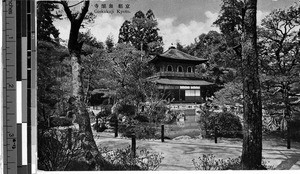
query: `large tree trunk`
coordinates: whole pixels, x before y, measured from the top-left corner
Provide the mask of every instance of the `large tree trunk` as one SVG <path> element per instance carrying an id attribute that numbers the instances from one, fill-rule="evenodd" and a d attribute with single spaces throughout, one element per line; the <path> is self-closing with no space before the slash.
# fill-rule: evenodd
<path id="1" fill-rule="evenodd" d="M 89 114 L 87 110 L 86 106 L 84 102 L 84 92 L 82 83 L 83 81 L 83 68 L 81 58 L 82 43 L 78 42 L 78 36 L 80 27 L 83 20 L 88 10 L 89 5 L 89 1 L 85 0 L 80 13 L 73 15 L 70 10 L 66 1 L 61 1 L 61 3 L 64 7 L 64 9 L 71 23 L 71 27 L 70 32 L 68 46 L 71 61 L 72 73 L 72 96 L 69 101 L 71 107 L 71 111 L 74 117 L 76 117 L 75 121 L 79 126 L 79 136 L 75 137 L 78 141 L 77 147 L 81 147 L 81 154 L 80 158 L 75 161 L 72 161 L 66 170 L 94 170 L 97 163 L 101 162 L 101 156 L 94 140 L 90 122 Z"/>
<path id="2" fill-rule="evenodd" d="M 290 128 L 291 116 L 291 108 L 289 100 L 289 84 L 287 83 L 283 83 L 283 97 L 285 109 L 284 110 L 284 118 L 282 119 L 285 119 L 287 123 L 286 128 L 286 135 L 287 145 L 287 149 L 290 149 L 291 145 L 291 132 Z"/>
<path id="3" fill-rule="evenodd" d="M 96 156 L 99 154 L 98 149 L 94 140 L 90 123 L 89 113 L 88 113 L 84 100 L 84 95 L 82 81 L 83 81 L 82 76 L 83 68 L 81 64 L 80 57 L 80 55 L 78 55 L 72 51 L 70 50 L 71 59 L 72 73 L 72 97 L 70 101 L 70 103 L 72 107 L 72 112 L 76 118 L 75 122 L 78 123 L 79 127 L 79 137 L 77 137 L 79 141 L 79 145 L 81 146 L 82 150 L 82 157 L 80 160 L 81 162 L 85 162 L 91 166 L 87 168 L 92 170 L 94 165 L 95 165 Z M 87 158 L 88 156 L 92 158 Z"/>
<path id="4" fill-rule="evenodd" d="M 249 170 L 256 169 L 262 169 L 261 163 L 262 159 L 262 113 L 261 98 L 260 81 L 259 83 L 258 64 L 257 39 L 256 22 L 257 0 L 244 0 L 245 7 L 243 23 L 242 46 L 242 64 L 244 76 L 243 81 L 244 108 L 244 125 L 242 159 L 241 164 L 243 169 Z"/>

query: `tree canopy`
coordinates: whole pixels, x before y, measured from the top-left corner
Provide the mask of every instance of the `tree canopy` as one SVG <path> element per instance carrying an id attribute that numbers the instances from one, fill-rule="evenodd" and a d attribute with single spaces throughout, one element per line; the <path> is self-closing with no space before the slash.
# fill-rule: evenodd
<path id="1" fill-rule="evenodd" d="M 298 101 L 300 91 L 299 86 L 300 81 L 299 74 L 299 67 L 300 63 L 299 54 L 299 47 L 300 39 L 298 30 L 300 26 L 299 20 L 300 14 L 299 9 L 299 5 L 289 7 L 288 9 L 278 9 L 271 12 L 262 22 L 262 26 L 259 30 L 260 41 L 259 45 L 260 45 L 261 72 L 262 76 L 265 95 L 264 101 L 266 109 L 268 109 L 271 114 L 280 115 L 284 115 L 284 119 L 291 119 L 293 112 L 297 111 L 297 99 Z"/>
<path id="2" fill-rule="evenodd" d="M 146 14 L 146 15 L 141 11 L 136 12 L 134 16 L 131 21 L 126 20 L 122 25 L 119 31 L 119 38 L 118 43 L 129 43 L 133 45 L 136 49 L 141 50 L 146 52 L 146 54 L 153 54 L 162 53 L 163 49 L 162 47 L 163 43 L 162 41 L 162 37 L 158 35 L 159 28 L 157 28 L 157 22 L 155 18 L 154 14 L 152 10 L 148 10 Z"/>
<path id="3" fill-rule="evenodd" d="M 57 42 L 56 39 L 58 39 L 59 35 L 59 30 L 54 26 L 53 21 L 53 20 L 61 17 L 62 15 L 54 12 L 55 9 L 58 9 L 58 5 L 53 3 L 45 3 L 38 1 L 37 4 L 37 34 L 38 32 L 37 39 L 40 41 Z"/>
<path id="4" fill-rule="evenodd" d="M 111 79 L 116 86 L 114 88 L 118 95 L 118 99 L 128 103 L 136 105 L 140 103 L 145 101 L 146 97 L 145 93 L 146 93 L 145 87 L 151 83 L 145 79 L 154 73 L 154 69 L 146 62 L 150 59 L 142 52 L 137 50 L 132 46 L 128 44 L 118 44 L 107 56 L 109 64 L 107 68 L 108 76 L 107 80 Z M 143 57 L 143 59 L 140 58 Z"/>
<path id="5" fill-rule="evenodd" d="M 245 10 L 244 6 L 244 2 L 241 0 L 222 0 L 222 3 L 220 13 L 217 20 L 213 23 L 215 25 L 219 27 L 221 31 L 225 36 L 227 43 L 230 47 L 237 47 L 240 45 L 242 30 L 243 14 Z"/>

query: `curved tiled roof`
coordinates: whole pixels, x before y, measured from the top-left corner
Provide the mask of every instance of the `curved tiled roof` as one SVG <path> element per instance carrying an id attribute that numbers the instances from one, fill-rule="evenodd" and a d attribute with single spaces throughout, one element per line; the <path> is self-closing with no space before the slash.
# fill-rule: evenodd
<path id="1" fill-rule="evenodd" d="M 162 54 L 158 55 L 160 57 L 168 58 L 170 59 L 183 60 L 200 61 L 204 62 L 208 60 L 206 59 L 205 59 L 193 56 L 183 52 L 173 47 L 171 47 L 171 48 Z"/>
<path id="2" fill-rule="evenodd" d="M 177 61 L 192 62 L 198 64 L 202 63 L 207 61 L 207 59 L 205 59 L 193 56 L 183 52 L 179 50 L 174 47 L 172 47 L 165 52 L 161 54 L 156 56 L 151 60 L 150 59 L 149 63 L 154 63 L 158 61 L 164 60 L 173 61 L 171 60 Z"/>
<path id="3" fill-rule="evenodd" d="M 153 81 L 157 83 L 157 84 L 170 85 L 175 85 L 192 86 L 201 86 L 212 85 L 214 84 L 203 80 L 187 80 L 171 79 L 158 79 Z"/>

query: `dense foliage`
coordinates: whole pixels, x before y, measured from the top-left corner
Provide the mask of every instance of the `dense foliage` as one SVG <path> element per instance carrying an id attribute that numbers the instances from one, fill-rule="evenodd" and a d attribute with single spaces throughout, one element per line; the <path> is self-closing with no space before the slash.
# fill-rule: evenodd
<path id="1" fill-rule="evenodd" d="M 242 84 L 238 82 L 229 82 L 224 85 L 224 88 L 223 88 L 218 91 L 213 94 L 215 94 L 215 98 L 212 102 L 216 105 L 222 106 L 227 105 L 235 106 L 237 104 L 242 104 L 243 100 L 242 99 Z"/>
<path id="2" fill-rule="evenodd" d="M 38 149 L 38 156 L 39 160 L 38 167 L 40 170 L 53 171 L 69 171 L 78 170 L 82 171 L 87 170 L 91 170 L 88 165 L 82 162 L 81 158 L 86 154 L 82 153 L 80 145 L 78 146 L 80 140 L 78 132 L 73 132 L 68 129 L 61 130 L 57 129 L 51 129 L 47 131 L 40 131 L 39 134 L 38 143 L 40 147 Z M 141 149 L 137 148 L 137 153 L 135 157 L 132 156 L 131 146 L 123 149 L 110 150 L 106 147 L 100 148 L 99 151 L 104 161 L 101 162 L 101 164 L 106 164 L 100 169 L 109 171 L 116 170 L 156 170 L 161 163 L 163 158 L 162 154 L 150 152 L 146 149 Z M 96 159 L 92 159 L 93 165 L 97 163 Z"/>
<path id="3" fill-rule="evenodd" d="M 242 135 L 242 125 L 239 117 L 232 114 L 233 113 L 227 112 L 222 112 L 220 113 L 213 113 L 209 115 L 204 124 L 206 125 L 206 129 L 210 132 L 213 133 L 213 132 L 216 126 L 217 129 L 218 135 L 218 137 L 241 137 Z"/>
<path id="4" fill-rule="evenodd" d="M 134 16 L 131 21 L 126 20 L 120 28 L 119 37 L 118 43 L 129 43 L 133 45 L 136 49 L 141 51 L 145 51 L 146 54 L 153 54 L 162 53 L 163 50 L 162 45 L 162 37 L 158 35 L 158 31 L 159 29 L 157 26 L 157 22 L 153 13 L 152 10 L 148 10 L 146 14 L 145 14 L 141 11 L 136 12 Z"/>
<path id="5" fill-rule="evenodd" d="M 241 40 L 242 29 L 243 17 L 244 9 L 245 11 L 244 2 L 241 0 L 222 0 L 222 3 L 220 13 L 217 20 L 214 23 L 214 25 L 218 26 L 223 34 L 225 35 L 226 40 L 227 44 L 231 47 L 237 52 L 238 56 L 241 56 L 240 48 Z"/>
<path id="6" fill-rule="evenodd" d="M 196 170 L 240 170 L 242 169 L 240 164 L 241 160 L 241 157 L 234 158 L 220 159 L 216 159 L 216 157 L 212 154 L 203 154 L 203 156 L 198 158 L 198 160 L 193 159 L 192 161 L 194 165 Z M 262 168 L 260 169 L 264 169 L 273 170 L 275 166 L 269 165 L 267 161 L 263 161 L 262 164 Z"/>
<path id="7" fill-rule="evenodd" d="M 203 156 L 198 158 L 198 160 L 197 162 L 194 158 L 192 161 L 194 165 L 196 170 L 225 170 L 232 169 L 240 164 L 240 158 L 228 158 L 227 160 L 221 159 L 216 159 L 214 155 L 213 154 L 209 154 L 207 155 L 203 154 Z"/>
<path id="8" fill-rule="evenodd" d="M 46 41 L 48 42 L 57 43 L 59 36 L 59 32 L 57 28 L 56 29 L 53 23 L 54 19 L 62 17 L 61 16 L 61 15 L 56 13 L 56 15 L 53 11 L 58 9 L 58 5 L 53 3 L 49 3 L 37 2 L 37 34 L 38 32 L 37 39 L 40 41 Z"/>
<path id="9" fill-rule="evenodd" d="M 287 9 L 280 9 L 272 11 L 268 16 L 262 20 L 262 26 L 259 30 L 260 42 L 261 76 L 264 93 L 264 104 L 266 109 L 274 116 L 283 115 L 283 119 L 289 121 L 293 119 L 295 113 L 299 111 L 299 95 L 300 91 L 299 84 L 300 84 L 299 71 L 300 62 L 299 55 L 299 46 L 300 38 L 298 29 L 300 25 L 299 20 L 300 14 L 299 9 L 299 5 L 292 6 Z"/>
<path id="10" fill-rule="evenodd" d="M 76 141 L 69 139 L 71 135 L 69 134 L 67 129 L 63 130 L 59 130 L 54 128 L 53 129 L 43 130 L 39 130 L 38 133 L 38 146 L 39 144 L 38 151 L 38 167 L 40 170 L 53 171 L 61 171 L 68 170 L 68 166 L 70 162 L 80 157 L 81 153 L 80 152 L 80 147 L 76 147 Z M 78 137 L 77 136 L 79 135 L 75 132 L 72 136 Z"/>
<path id="11" fill-rule="evenodd" d="M 58 31 L 53 24 L 53 20 L 60 16 L 52 14 L 54 10 L 58 8 L 57 5 L 50 3 L 46 3 L 38 2 L 37 7 L 37 12 L 38 16 L 37 21 L 38 34 L 37 51 L 37 81 L 38 91 L 37 89 L 38 118 L 39 128 L 46 128 L 50 126 L 50 117 L 64 115 L 66 110 L 66 101 L 69 97 L 68 94 L 70 91 L 70 66 L 66 58 L 68 55 L 66 48 L 60 45 L 58 41 L 59 32 Z"/>
<path id="12" fill-rule="evenodd" d="M 156 125 L 147 123 L 142 123 L 136 120 L 132 120 L 134 121 L 130 121 L 122 122 L 119 126 L 119 132 L 123 135 L 121 136 L 131 138 L 133 134 L 138 139 L 159 139 L 160 137 L 160 135 L 158 133 L 160 129 Z"/>
<path id="13" fill-rule="evenodd" d="M 115 170 L 156 170 L 159 166 L 162 161 L 163 157 L 162 154 L 156 153 L 152 153 L 145 149 L 144 149 L 139 150 L 138 146 L 137 149 L 139 151 L 135 157 L 132 156 L 131 148 L 129 145 L 127 148 L 114 150 L 109 150 L 105 147 L 100 149 L 101 153 L 104 158 L 108 163 L 104 168 L 104 170 L 110 170 L 108 171 Z"/>

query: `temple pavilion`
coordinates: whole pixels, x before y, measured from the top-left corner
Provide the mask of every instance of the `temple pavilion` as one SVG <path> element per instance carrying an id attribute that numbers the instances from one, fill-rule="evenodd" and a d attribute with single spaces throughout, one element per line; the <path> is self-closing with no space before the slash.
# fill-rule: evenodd
<path id="1" fill-rule="evenodd" d="M 171 47 L 165 52 L 153 58 L 149 63 L 152 63 L 155 67 L 156 71 L 155 75 L 149 78 L 158 85 L 158 87 L 163 93 L 165 98 L 172 103 L 201 103 L 205 101 L 206 95 L 206 90 L 209 86 L 214 84 L 204 80 L 199 73 L 196 73 L 196 66 L 207 62 L 207 59 L 204 59 L 187 54 L 181 51 L 176 49 L 175 47 Z"/>

